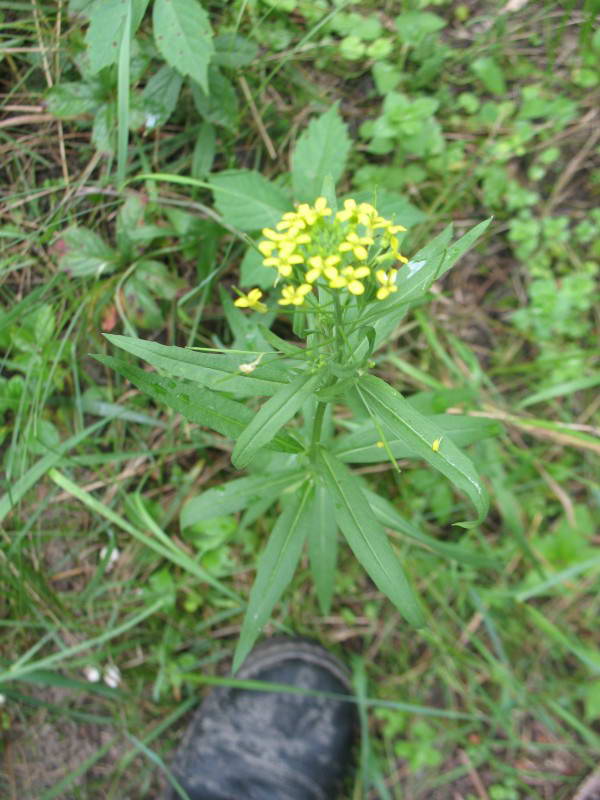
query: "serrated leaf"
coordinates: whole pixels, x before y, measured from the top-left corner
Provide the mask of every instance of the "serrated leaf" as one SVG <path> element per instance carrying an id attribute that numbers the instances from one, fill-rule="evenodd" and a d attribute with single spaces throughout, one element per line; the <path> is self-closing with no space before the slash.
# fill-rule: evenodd
<path id="1" fill-rule="evenodd" d="M 132 21 L 130 34 L 132 37 L 139 25 L 147 7 L 149 0 L 103 0 L 93 5 L 90 14 L 90 24 L 85 39 L 89 54 L 90 73 L 95 74 L 105 67 L 117 63 L 120 44 L 126 25 L 129 4 L 131 4 Z"/>
<path id="2" fill-rule="evenodd" d="M 255 580 L 251 591 L 247 609 L 243 622 L 233 661 L 233 673 L 237 671 L 252 648 L 264 625 L 268 620 L 273 608 L 283 592 L 292 579 L 309 529 L 310 519 L 306 514 L 307 505 L 313 488 L 307 483 L 302 492 L 297 492 L 284 509 L 271 533 L 265 549 L 259 558 Z"/>
<path id="3" fill-rule="evenodd" d="M 240 68 L 249 64 L 255 59 L 258 53 L 258 47 L 256 43 L 238 34 L 232 33 L 225 33 L 214 38 L 214 46 L 215 50 L 212 62 L 216 65 L 232 69 Z"/>
<path id="4" fill-rule="evenodd" d="M 256 171 L 246 170 L 231 170 L 220 172 L 212 177 L 212 184 L 216 207 L 224 217 L 225 221 L 243 231 L 250 232 L 273 226 L 279 221 L 283 213 L 290 210 L 291 202 L 282 191 Z"/>
<path id="5" fill-rule="evenodd" d="M 426 417 L 417 412 L 397 391 L 380 379 L 370 375 L 365 375 L 357 382 L 357 391 L 372 418 L 378 422 L 391 437 L 401 439 L 421 458 L 447 477 L 454 485 L 468 496 L 477 511 L 477 519 L 471 523 L 461 523 L 464 527 L 479 524 L 486 516 L 489 504 L 487 494 L 470 459 L 451 442 L 449 438 L 444 440 L 437 451 L 432 450 L 433 442 L 441 437 L 439 428 Z"/>
<path id="6" fill-rule="evenodd" d="M 240 436 L 232 453 L 231 459 L 234 465 L 239 469 L 246 467 L 257 452 L 271 441 L 276 434 L 297 412 L 302 406 L 306 399 L 313 393 L 321 378 L 319 374 L 303 373 L 289 382 L 264 404 Z"/>
<path id="7" fill-rule="evenodd" d="M 323 486 L 317 486 L 307 510 L 307 515 L 310 520 L 308 538 L 308 549 L 311 572 L 315 586 L 321 612 L 324 616 L 330 613 L 333 592 L 335 587 L 335 573 L 337 557 L 337 525 L 335 517 L 335 509 L 331 493 Z"/>
<path id="8" fill-rule="evenodd" d="M 70 118 L 93 112 L 98 107 L 98 100 L 95 95 L 94 89 L 90 84 L 83 82 L 67 82 L 56 85 L 47 91 L 45 99 L 48 112 L 61 119 Z"/>
<path id="9" fill-rule="evenodd" d="M 299 202 L 313 202 L 321 193 L 324 180 L 327 176 L 331 176 L 335 184 L 340 179 L 344 171 L 351 143 L 346 127 L 339 114 L 337 102 L 325 113 L 310 122 L 307 128 L 299 138 L 292 156 L 292 179 L 294 199 Z"/>
<path id="10" fill-rule="evenodd" d="M 91 230 L 81 227 L 72 227 L 63 233 L 60 246 L 61 252 L 59 260 L 60 269 L 69 273 L 74 277 L 98 276 L 112 273 L 118 264 L 118 254 L 99 236 Z"/>
<path id="11" fill-rule="evenodd" d="M 208 15 L 197 0 L 155 0 L 153 11 L 153 29 L 156 45 L 167 63 L 185 76 L 190 76 L 208 93 L 208 83 L 207 68 L 214 51 L 212 32 Z"/>
<path id="12" fill-rule="evenodd" d="M 284 472 L 254 475 L 231 481 L 220 486 L 208 490 L 186 502 L 182 509 L 180 519 L 181 527 L 185 528 L 205 520 L 235 512 L 243 509 L 252 502 L 270 493 L 275 492 L 281 493 L 297 484 L 305 478 L 305 470 L 291 469 Z"/>
<path id="13" fill-rule="evenodd" d="M 151 76 L 142 92 L 142 100 L 145 119 L 145 128 L 150 129 L 164 125 L 168 120 L 176 107 L 182 84 L 182 76 L 170 66 L 164 65 L 155 74 Z"/>
<path id="14" fill-rule="evenodd" d="M 196 83 L 192 83 L 192 94 L 195 105 L 200 115 L 208 122 L 225 127 L 232 131 L 236 130 L 238 114 L 238 98 L 231 81 L 223 75 L 219 69 L 211 64 L 208 69 L 208 92 Z"/>
<path id="15" fill-rule="evenodd" d="M 405 575 L 399 560 L 391 546 L 383 528 L 377 520 L 364 495 L 360 480 L 331 453 L 321 448 L 319 455 L 323 478 L 325 485 L 333 495 L 336 508 L 336 521 L 355 555 L 377 586 L 391 601 L 412 625 L 421 626 L 424 622 L 421 608 Z"/>
<path id="16" fill-rule="evenodd" d="M 186 379 L 214 390 L 234 393 L 240 397 L 273 395 L 288 383 L 277 368 L 260 364 L 251 374 L 245 375 L 240 372 L 239 365 L 253 360 L 252 355 L 223 353 L 205 353 L 185 348 L 163 345 L 158 343 L 120 335 L 105 334 L 107 339 L 113 344 L 142 359 L 173 377 Z"/>
<path id="17" fill-rule="evenodd" d="M 108 155 L 112 155 L 115 151 L 116 147 L 117 133 L 117 124 L 116 111 L 114 103 L 106 103 L 101 106 L 95 115 L 92 131 L 92 141 L 98 152 Z"/>

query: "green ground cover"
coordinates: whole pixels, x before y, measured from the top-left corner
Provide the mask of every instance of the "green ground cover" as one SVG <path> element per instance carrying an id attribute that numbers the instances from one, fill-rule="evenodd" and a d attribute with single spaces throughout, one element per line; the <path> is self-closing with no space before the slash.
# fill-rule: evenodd
<path id="1" fill-rule="evenodd" d="M 409 230 L 401 245 L 408 257 L 452 221 L 457 236 L 493 215 L 485 235 L 404 319 L 375 356 L 375 373 L 439 414 L 451 411 L 490 421 L 491 436 L 466 448 L 491 494 L 491 511 L 483 523 L 470 531 L 451 525 L 469 514 L 466 499 L 416 458 L 356 468 L 428 541 L 389 529 L 392 543 L 424 605 L 428 625 L 415 633 L 341 543 L 333 604 L 325 614 L 304 556 L 267 629 L 315 637 L 351 663 L 363 721 L 358 773 L 344 798 L 566 799 L 597 762 L 600 745 L 599 573 L 600 559 L 598 272 L 600 261 L 600 37 L 598 0 L 576 3 L 342 2 L 330 0 L 254 0 L 250 2 L 37 0 L 0 2 L 1 185 L 0 256 L 0 587 L 0 719 L 2 770 L 0 793 L 11 798 L 157 798 L 168 777 L 168 757 L 200 692 L 226 669 L 234 651 L 259 554 L 277 518 L 277 507 L 252 506 L 182 527 L 179 514 L 188 499 L 241 474 L 231 464 L 232 441 L 171 410 L 92 355 L 123 356 L 103 334 L 122 334 L 178 346 L 229 347 L 248 340 L 247 315 L 234 313 L 235 288 L 269 287 L 271 278 L 246 242 L 259 236 L 264 213 L 290 196 L 322 190 L 293 166 L 300 150 L 326 154 L 340 195 L 386 204 Z M 295 341 L 287 316 L 279 313 L 272 326 L 278 336 Z M 341 406 L 335 424 L 346 431 L 349 419 Z"/>

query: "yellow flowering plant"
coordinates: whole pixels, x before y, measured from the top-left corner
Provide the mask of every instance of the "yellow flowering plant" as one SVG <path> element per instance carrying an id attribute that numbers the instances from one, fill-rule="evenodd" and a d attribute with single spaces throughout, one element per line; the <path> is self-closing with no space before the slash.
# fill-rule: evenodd
<path id="1" fill-rule="evenodd" d="M 318 182 L 324 189 L 311 203 L 302 201 L 285 211 L 286 198 L 257 172 L 239 170 L 215 176 L 211 185 L 216 204 L 228 224 L 249 232 L 262 229 L 262 236 L 252 245 L 258 258 L 257 287 L 238 291 L 234 299 L 221 287 L 225 316 L 235 338 L 230 349 L 175 347 L 127 336 L 106 335 L 111 343 L 156 368 L 153 374 L 114 356 L 97 356 L 157 401 L 168 405 L 182 416 L 232 441 L 231 463 L 246 474 L 190 498 L 181 509 L 180 524 L 183 531 L 214 517 L 243 512 L 242 524 L 247 525 L 274 505 L 277 517 L 258 564 L 234 658 L 234 670 L 242 663 L 292 577 L 305 544 L 321 610 L 328 614 L 332 601 L 340 532 L 375 584 L 414 626 L 424 625 L 425 615 L 400 558 L 387 537 L 386 527 L 442 556 L 475 564 L 486 560 L 457 544 L 436 541 L 403 517 L 393 503 L 376 494 L 350 465 L 383 463 L 398 470 L 398 458 L 427 462 L 467 497 L 475 512 L 471 521 L 455 523 L 467 527 L 478 524 L 487 513 L 487 495 L 471 459 L 459 448 L 495 432 L 487 420 L 438 413 L 430 396 L 405 397 L 376 374 L 377 352 L 412 306 L 423 303 L 431 286 L 475 243 L 490 221 L 481 222 L 452 244 L 452 225 L 411 256 L 402 253 L 403 220 L 393 207 L 410 205 L 393 199 L 387 214 L 362 198 L 337 200 L 332 186 L 343 170 L 345 132 L 334 108 L 321 117 L 298 143 L 292 174 L 295 194 L 304 195 Z M 284 339 L 271 330 L 275 319 L 291 321 L 291 336 Z M 326 163 L 336 175 L 322 176 L 313 170 L 314 154 L 321 148 L 319 163 Z M 344 407 L 351 412 L 340 418 L 338 411 Z"/>

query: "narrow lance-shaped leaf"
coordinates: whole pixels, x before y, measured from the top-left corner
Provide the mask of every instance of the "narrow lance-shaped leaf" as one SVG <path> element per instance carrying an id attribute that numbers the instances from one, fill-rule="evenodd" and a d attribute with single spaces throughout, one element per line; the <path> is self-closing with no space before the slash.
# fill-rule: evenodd
<path id="1" fill-rule="evenodd" d="M 477 567 L 497 568 L 499 560 L 490 558 L 462 545 L 438 540 L 422 531 L 403 517 L 389 501 L 372 491 L 365 489 L 365 495 L 376 517 L 384 527 L 395 530 L 444 557 Z"/>
<path id="2" fill-rule="evenodd" d="M 333 496 L 336 508 L 336 519 L 339 526 L 355 555 L 378 587 L 392 602 L 409 622 L 416 626 L 424 625 L 424 618 L 418 601 L 405 575 L 399 560 L 391 546 L 385 531 L 375 517 L 363 492 L 360 480 L 341 462 L 334 455 L 321 448 L 319 455 L 323 480 Z"/>
<path id="3" fill-rule="evenodd" d="M 320 381 L 320 375 L 303 373 L 281 389 L 278 393 L 268 400 L 241 434 L 231 456 L 232 461 L 237 468 L 242 469 L 247 466 L 256 453 L 271 441 L 280 429 L 284 425 L 292 418 L 315 389 Z"/>
<path id="4" fill-rule="evenodd" d="M 311 520 L 308 538 L 308 548 L 311 571 L 315 585 L 320 608 L 323 615 L 329 614 L 335 585 L 335 572 L 337 556 L 337 527 L 333 497 L 325 486 L 317 486 L 307 513 Z"/>
<path id="5" fill-rule="evenodd" d="M 108 341 L 174 377 L 184 378 L 212 389 L 234 393 L 239 397 L 272 395 L 286 384 L 285 375 L 279 370 L 268 365 L 260 365 L 250 374 L 244 374 L 239 370 L 240 364 L 254 361 L 256 357 L 252 354 L 206 353 L 180 347 L 163 345 L 159 343 L 121 335 L 105 334 Z"/>
<path id="6" fill-rule="evenodd" d="M 476 509 L 478 516 L 474 522 L 460 524 L 464 527 L 470 527 L 481 522 L 487 514 L 489 501 L 485 490 L 470 459 L 447 438 L 440 442 L 440 432 L 438 427 L 412 407 L 402 395 L 383 381 L 371 375 L 361 377 L 357 385 L 357 390 L 371 417 L 380 423 L 393 438 L 403 440 L 417 455 L 443 474 L 459 489 L 467 495 Z M 438 448 L 434 450 L 434 444 L 437 440 Z"/>
<path id="7" fill-rule="evenodd" d="M 271 533 L 265 549 L 259 558 L 255 580 L 251 591 L 247 609 L 243 622 L 233 661 L 233 672 L 237 671 L 252 648 L 262 628 L 269 618 L 273 608 L 293 576 L 311 523 L 311 517 L 306 513 L 312 491 L 311 485 L 307 482 L 286 505 Z"/>
<path id="8" fill-rule="evenodd" d="M 291 469 L 277 474 L 264 474 L 254 475 L 231 481 L 217 487 L 206 490 L 200 495 L 189 500 L 183 507 L 180 519 L 181 527 L 185 528 L 204 520 L 232 513 L 242 509 L 254 500 L 275 491 L 281 493 L 285 490 L 290 490 L 304 479 L 306 475 L 305 470 Z"/>
<path id="9" fill-rule="evenodd" d="M 110 356 L 96 355 L 96 359 L 120 374 L 157 402 L 165 405 L 183 415 L 186 419 L 211 429 L 231 439 L 236 439 L 253 417 L 252 411 L 242 404 L 210 390 L 200 387 L 182 379 L 178 380 L 149 373 L 132 364 Z M 302 446 L 285 432 L 281 432 L 272 440 L 270 447 L 275 450 L 292 453 L 300 452 Z"/>
<path id="10" fill-rule="evenodd" d="M 452 442 L 458 446 L 464 446 L 501 433 L 501 426 L 497 421 L 484 418 L 450 414 L 437 414 L 426 417 L 438 429 L 438 438 L 443 440 L 447 437 Z M 349 463 L 379 463 L 387 460 L 386 451 L 378 444 L 381 438 L 379 433 L 371 422 L 353 433 L 339 436 L 335 441 L 334 451 L 340 460 Z M 417 454 L 404 439 L 390 438 L 386 441 L 394 458 L 414 458 Z"/>

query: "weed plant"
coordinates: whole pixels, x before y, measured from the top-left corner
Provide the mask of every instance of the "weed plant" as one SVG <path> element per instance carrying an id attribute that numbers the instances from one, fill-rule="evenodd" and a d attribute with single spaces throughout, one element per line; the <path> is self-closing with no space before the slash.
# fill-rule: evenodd
<path id="1" fill-rule="evenodd" d="M 211 4 L 197 0 L 86 0 L 0 2 L 2 203 L 0 424 L 2 467 L 0 507 L 0 707 L 3 796 L 41 798 L 155 797 L 169 779 L 168 757 L 202 687 L 222 680 L 239 640 L 238 662 L 260 629 L 310 635 L 351 661 L 362 723 L 358 774 L 346 798 L 419 798 L 566 799 L 596 762 L 600 743 L 598 399 L 598 340 L 600 35 L 597 3 L 352 3 L 324 0 L 258 0 Z M 262 264 L 282 254 L 260 233 L 308 206 L 343 215 L 350 197 L 396 227 L 393 260 L 377 264 L 377 235 L 351 263 L 302 262 L 320 275 L 299 281 L 298 264 Z M 318 524 L 305 552 L 299 537 L 293 561 L 251 625 L 264 558 L 303 498 Z M 469 530 L 452 524 L 470 518 L 469 492 L 436 473 L 459 445 L 492 506 L 486 517 L 482 500 Z M 297 394 L 279 429 L 257 423 L 288 379 L 308 382 L 325 408 Z M 362 551 L 376 540 L 402 575 L 387 586 Z M 314 482 L 289 480 L 296 449 L 320 463 Z M 386 420 L 368 381 L 403 398 L 402 414 Z M 366 502 L 353 529 L 338 490 L 346 480 Z M 334 359 L 336 297 L 347 303 L 347 348 Z M 405 440 L 407 418 L 422 426 L 419 446 Z M 228 367 L 206 382 L 210 359 Z M 367 570 L 334 534 L 338 525 Z M 271 385 L 264 394 L 247 390 L 259 379 Z M 405 619 L 420 613 L 425 624 L 416 631 Z"/>

